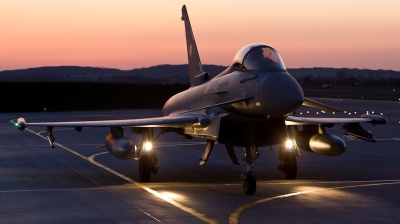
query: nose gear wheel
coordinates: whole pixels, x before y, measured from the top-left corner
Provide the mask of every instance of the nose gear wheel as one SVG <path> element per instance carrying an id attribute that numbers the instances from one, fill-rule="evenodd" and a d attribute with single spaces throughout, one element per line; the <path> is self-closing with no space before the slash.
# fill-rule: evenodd
<path id="1" fill-rule="evenodd" d="M 247 195 L 254 195 L 254 194 L 256 191 L 256 181 L 253 175 L 246 175 L 242 174 L 242 182 L 243 192 Z"/>

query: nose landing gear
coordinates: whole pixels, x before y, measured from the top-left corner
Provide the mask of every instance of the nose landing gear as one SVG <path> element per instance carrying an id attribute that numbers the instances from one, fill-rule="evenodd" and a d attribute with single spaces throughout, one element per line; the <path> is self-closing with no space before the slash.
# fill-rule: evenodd
<path id="1" fill-rule="evenodd" d="M 253 175 L 249 175 L 252 173 L 253 166 L 254 168 L 253 161 L 256 160 L 259 156 L 259 154 L 257 146 L 256 147 L 254 143 L 249 147 L 245 147 L 244 150 L 245 151 L 244 156 L 244 162 L 246 166 L 246 171 L 241 175 L 243 192 L 247 195 L 253 195 L 256 191 L 256 181 Z"/>

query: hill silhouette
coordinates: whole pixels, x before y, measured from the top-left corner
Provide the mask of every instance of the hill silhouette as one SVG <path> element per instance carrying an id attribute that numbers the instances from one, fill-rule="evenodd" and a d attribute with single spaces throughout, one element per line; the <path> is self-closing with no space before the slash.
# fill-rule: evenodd
<path id="1" fill-rule="evenodd" d="M 159 65 L 146 68 L 140 68 L 129 70 L 123 70 L 112 68 L 89 67 L 71 66 L 63 66 L 43 67 L 13 70 L 0 71 L 0 82 L 103 82 L 149 84 L 189 84 L 188 64 L 182 65 Z M 388 80 L 391 79 L 400 79 L 400 72 L 391 70 L 380 70 L 340 68 L 317 68 L 299 68 L 287 69 L 289 73 L 297 79 L 301 83 L 305 82 L 304 85 L 313 84 L 317 84 L 329 82 L 335 83 L 347 83 L 350 78 L 350 82 L 361 83 L 371 80 L 376 81 L 380 79 Z M 209 73 L 212 78 L 227 68 L 226 66 L 214 65 L 203 65 L 204 70 Z"/>

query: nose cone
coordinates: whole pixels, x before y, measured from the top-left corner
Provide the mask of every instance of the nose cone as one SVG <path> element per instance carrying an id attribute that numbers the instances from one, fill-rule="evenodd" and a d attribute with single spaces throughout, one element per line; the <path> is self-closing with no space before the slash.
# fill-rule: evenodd
<path id="1" fill-rule="evenodd" d="M 259 89 L 259 97 L 262 110 L 264 115 L 282 116 L 291 113 L 299 108 L 302 104 L 304 100 L 304 95 L 301 87 L 298 83 L 292 76 L 287 73 L 270 73 L 264 78 L 260 84 Z"/>

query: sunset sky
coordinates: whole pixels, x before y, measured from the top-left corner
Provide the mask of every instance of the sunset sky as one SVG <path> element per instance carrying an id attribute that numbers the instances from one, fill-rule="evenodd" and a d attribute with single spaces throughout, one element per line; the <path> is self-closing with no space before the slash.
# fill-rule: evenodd
<path id="1" fill-rule="evenodd" d="M 280 52 L 287 68 L 316 67 L 387 69 L 400 71 L 400 0 L 341 0 L 331 1 L 317 0 L 287 1 L 248 0 L 244 1 L 209 1 L 171 0 L 167 1 L 97 0 L 20 0 L 10 1 L 0 0 L 0 71 L 33 67 L 67 65 L 91 66 L 130 69 L 162 64 L 187 64 L 184 25 L 180 19 L 182 5 L 186 4 L 203 64 L 229 65 L 237 51 L 247 44 L 258 42 L 265 43 L 272 46 Z"/>

